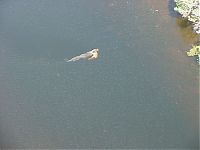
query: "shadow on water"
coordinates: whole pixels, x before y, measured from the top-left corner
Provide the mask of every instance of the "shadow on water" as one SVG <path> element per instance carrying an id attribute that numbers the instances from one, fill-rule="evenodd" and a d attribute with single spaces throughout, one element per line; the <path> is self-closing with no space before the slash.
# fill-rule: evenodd
<path id="1" fill-rule="evenodd" d="M 176 23 L 179 27 L 179 31 L 183 39 L 186 43 L 192 44 L 196 44 L 198 41 L 198 34 L 195 33 L 192 28 L 192 23 L 187 20 L 186 18 L 182 18 L 180 14 L 173 9 L 176 7 L 176 2 L 175 4 L 174 0 L 168 0 L 168 7 L 169 15 L 172 17 L 178 18 L 176 19 Z"/>
<path id="2" fill-rule="evenodd" d="M 175 4 L 174 0 L 168 0 L 168 7 L 169 15 L 172 17 L 180 17 L 181 15 L 173 9 L 176 7 L 176 2 Z"/>
<path id="3" fill-rule="evenodd" d="M 197 43 L 199 39 L 198 38 L 198 34 L 195 33 L 192 28 L 192 23 L 187 20 L 188 19 L 182 18 L 177 18 L 176 21 L 176 23 L 179 27 L 179 31 L 184 41 L 191 44 L 195 44 Z"/>

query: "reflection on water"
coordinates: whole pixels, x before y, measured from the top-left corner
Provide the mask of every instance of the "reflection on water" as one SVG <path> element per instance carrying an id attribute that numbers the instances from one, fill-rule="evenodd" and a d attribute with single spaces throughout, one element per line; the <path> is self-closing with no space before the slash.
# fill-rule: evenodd
<path id="1" fill-rule="evenodd" d="M 194 32 L 192 28 L 192 23 L 187 20 L 188 19 L 181 18 L 177 18 L 176 21 L 177 25 L 180 27 L 179 31 L 181 34 L 181 36 L 185 42 L 192 44 L 194 44 L 198 42 L 199 40 L 199 35 Z"/>

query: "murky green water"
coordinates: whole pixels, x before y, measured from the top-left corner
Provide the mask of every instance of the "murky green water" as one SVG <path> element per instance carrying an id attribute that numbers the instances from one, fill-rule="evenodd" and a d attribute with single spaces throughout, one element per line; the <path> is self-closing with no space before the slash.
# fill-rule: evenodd
<path id="1" fill-rule="evenodd" d="M 181 31 L 176 22 L 176 18 L 170 17 L 167 6 L 167 2 L 155 2 L 155 0 L 143 0 L 139 1 L 133 0 L 122 1 L 118 0 L 71 0 L 61 0 L 57 1 L 49 0 L 0 0 L 0 137 L 1 148 L 111 148 L 155 148 L 173 148 L 198 149 L 198 95 L 199 91 L 198 82 L 198 67 L 193 59 L 187 57 L 184 51 L 191 47 L 181 36 Z M 71 57 L 87 51 L 93 48 L 100 48 L 100 58 L 95 61 L 80 61 L 72 63 L 63 62 L 65 57 Z"/>

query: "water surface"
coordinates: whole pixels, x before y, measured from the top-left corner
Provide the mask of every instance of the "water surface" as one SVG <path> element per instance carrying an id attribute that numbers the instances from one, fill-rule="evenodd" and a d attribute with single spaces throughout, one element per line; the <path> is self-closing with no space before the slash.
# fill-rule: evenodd
<path id="1" fill-rule="evenodd" d="M 61 0 L 57 1 L 49 0 L 1 0 L 0 5 L 0 137 L 0 144 L 2 148 L 111 148 L 153 148 L 198 149 L 198 96 L 199 91 L 198 82 L 199 78 L 198 67 L 193 59 L 187 57 L 184 52 L 191 46 L 182 38 L 180 28 L 176 23 L 176 18 L 170 15 L 167 1 L 157 2 L 153 0 L 129 0 L 125 1 L 115 0 L 100 1 L 96 0 Z M 85 52 L 93 48 L 100 48 L 100 58 L 95 61 L 80 61 L 72 63 L 65 63 L 64 58 L 74 56 Z"/>

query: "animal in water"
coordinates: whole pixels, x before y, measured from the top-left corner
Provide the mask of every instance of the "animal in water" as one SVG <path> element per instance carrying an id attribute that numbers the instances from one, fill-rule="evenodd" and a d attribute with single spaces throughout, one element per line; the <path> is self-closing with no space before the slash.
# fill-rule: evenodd
<path id="1" fill-rule="evenodd" d="M 99 49 L 95 48 L 96 49 L 93 49 L 90 51 L 82 54 L 74 57 L 70 59 L 65 58 L 64 60 L 68 62 L 69 62 L 73 61 L 71 62 L 77 61 L 81 59 L 92 60 L 97 59 L 99 54 Z"/>

